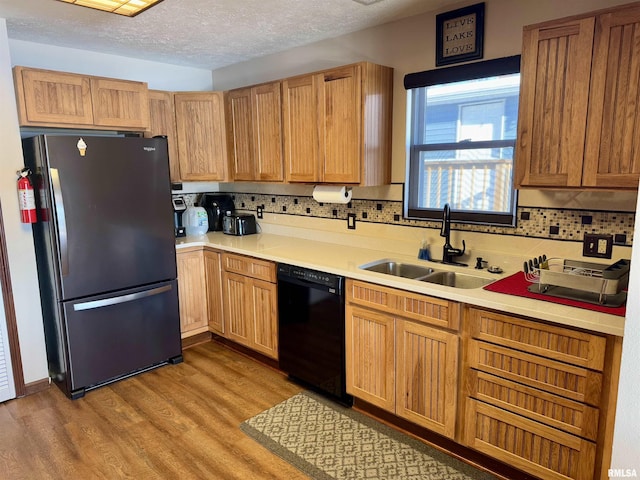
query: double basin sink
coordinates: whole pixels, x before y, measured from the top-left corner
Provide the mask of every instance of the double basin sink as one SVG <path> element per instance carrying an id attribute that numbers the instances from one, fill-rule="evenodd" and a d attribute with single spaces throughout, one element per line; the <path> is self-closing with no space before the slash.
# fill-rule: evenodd
<path id="1" fill-rule="evenodd" d="M 469 289 L 480 288 L 494 281 L 483 277 L 457 272 L 438 270 L 425 266 L 399 262 L 394 260 L 384 259 L 360 266 L 361 269 L 374 272 L 435 284 L 464 289 Z"/>

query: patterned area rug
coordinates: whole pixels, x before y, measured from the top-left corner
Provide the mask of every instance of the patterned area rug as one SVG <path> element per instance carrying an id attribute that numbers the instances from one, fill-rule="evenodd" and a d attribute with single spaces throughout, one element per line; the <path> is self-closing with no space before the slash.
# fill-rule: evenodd
<path id="1" fill-rule="evenodd" d="M 302 392 L 242 423 L 240 429 L 261 444 L 312 478 L 319 480 L 383 479 L 422 480 L 466 480 L 470 479 L 495 480 L 494 476 L 478 470 L 351 409 L 345 408 L 312 392 Z"/>

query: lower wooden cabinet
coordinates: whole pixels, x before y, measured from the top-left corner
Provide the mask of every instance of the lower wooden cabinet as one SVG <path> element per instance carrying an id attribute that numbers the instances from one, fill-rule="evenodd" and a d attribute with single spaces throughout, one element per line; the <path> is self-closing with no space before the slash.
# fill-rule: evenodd
<path id="1" fill-rule="evenodd" d="M 223 300 L 226 338 L 257 351 L 274 359 L 278 359 L 277 296 L 277 290 L 275 280 L 275 264 L 248 257 L 224 253 L 222 257 L 223 261 L 223 288 L 224 296 Z M 265 276 L 272 281 L 264 280 Z"/>
<path id="2" fill-rule="evenodd" d="M 466 445 L 540 478 L 556 480 L 594 480 L 600 478 L 600 472 L 607 464 L 606 424 L 614 418 L 608 407 L 615 397 L 617 383 L 608 370 L 607 357 L 611 363 L 619 362 L 611 353 L 606 337 L 477 308 L 468 308 L 463 333 L 465 340 L 464 379 L 462 442 Z"/>
<path id="3" fill-rule="evenodd" d="M 222 282 L 221 253 L 204 249 L 204 266 L 207 295 L 208 320 L 209 330 L 221 335 L 224 335 L 223 306 Z"/>
<path id="4" fill-rule="evenodd" d="M 416 320 L 404 318 L 390 312 L 403 311 L 406 304 L 417 302 L 430 306 L 426 310 L 434 323 L 449 324 L 448 313 L 459 311 L 455 308 L 445 308 L 444 301 L 384 287 L 348 280 L 347 285 L 346 330 L 346 370 L 347 391 L 354 396 L 450 438 L 454 438 L 456 425 L 456 413 L 458 389 L 458 334 Z M 368 306 L 376 302 L 386 306 L 378 310 L 362 308 L 359 304 Z M 433 318 L 434 305 L 436 311 L 448 312 L 444 317 L 438 314 Z M 457 324 L 457 318 L 451 322 Z"/>
<path id="5" fill-rule="evenodd" d="M 198 249 L 176 253 L 177 265 L 181 334 L 182 338 L 196 334 L 208 331 L 208 321 L 207 292 L 205 274 L 204 253 L 202 249 Z"/>

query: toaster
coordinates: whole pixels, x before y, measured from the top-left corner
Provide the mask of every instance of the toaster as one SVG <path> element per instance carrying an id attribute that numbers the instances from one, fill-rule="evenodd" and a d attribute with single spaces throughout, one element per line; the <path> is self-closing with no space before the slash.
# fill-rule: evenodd
<path id="1" fill-rule="evenodd" d="M 235 235 L 239 236 L 257 233 L 257 228 L 255 216 L 252 214 L 233 214 L 224 216 L 222 220 L 223 232 L 224 234 Z"/>

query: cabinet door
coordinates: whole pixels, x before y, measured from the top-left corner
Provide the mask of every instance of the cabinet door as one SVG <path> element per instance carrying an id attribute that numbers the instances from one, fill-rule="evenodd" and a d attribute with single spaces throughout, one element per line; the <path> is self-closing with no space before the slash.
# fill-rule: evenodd
<path id="1" fill-rule="evenodd" d="M 246 346 L 250 346 L 252 336 L 251 329 L 251 322 L 252 300 L 251 296 L 246 294 L 250 291 L 250 279 L 247 277 L 227 272 L 223 272 L 223 292 L 224 326 L 226 337 L 236 342 Z"/>
<path id="2" fill-rule="evenodd" d="M 225 127 L 224 98 L 223 92 L 195 92 L 191 93 L 175 93 L 176 124 L 181 177 L 183 181 L 226 181 L 228 177 L 228 163 Z"/>
<path id="3" fill-rule="evenodd" d="M 234 180 L 239 181 L 250 181 L 256 179 L 253 142 L 254 133 L 253 129 L 251 101 L 251 88 L 243 88 L 228 92 L 227 99 L 227 110 L 229 118 L 229 154 L 231 162 L 232 174 Z"/>
<path id="4" fill-rule="evenodd" d="M 251 310 L 252 332 L 252 338 L 251 347 L 257 351 L 275 359 L 278 359 L 278 339 L 277 316 L 277 295 L 276 284 L 254 279 L 247 283 L 250 287 L 250 297 L 252 300 Z"/>
<path id="5" fill-rule="evenodd" d="M 394 335 L 394 317 L 348 305 L 346 309 L 346 390 L 352 395 L 391 412 L 395 412 Z"/>
<path id="6" fill-rule="evenodd" d="M 224 334 L 223 309 L 222 281 L 221 274 L 221 257 L 220 253 L 206 250 L 204 252 L 204 264 L 207 294 L 208 316 L 208 323 L 210 330 L 222 335 Z"/>
<path id="7" fill-rule="evenodd" d="M 597 17 L 589 106 L 589 110 L 583 179 L 583 184 L 587 186 L 637 189 L 640 173 L 640 106 L 638 100 L 640 92 L 640 42 L 638 32 L 640 28 L 640 7 L 634 6 Z"/>
<path id="8" fill-rule="evenodd" d="M 94 125 L 99 126 L 137 130 L 147 130 L 149 126 L 149 101 L 147 83 L 138 82 L 91 77 L 91 90 L 93 109 Z"/>
<path id="9" fill-rule="evenodd" d="M 52 126 L 66 126 L 70 125 L 83 126 L 93 126 L 93 113 L 91 95 L 91 85 L 89 77 L 73 74 L 44 70 L 25 69 L 21 67 L 15 67 L 14 72 L 16 91 L 18 99 L 18 110 L 21 126 L 50 124 Z"/>
<path id="10" fill-rule="evenodd" d="M 168 145 L 170 173 L 171 182 L 180 182 L 180 176 L 179 163 L 176 142 L 176 136 L 175 117 L 173 93 L 164 91 L 150 90 L 149 95 L 150 123 L 150 127 L 144 136 L 151 137 L 161 135 L 166 136 Z"/>
<path id="11" fill-rule="evenodd" d="M 320 111 L 319 135 L 320 141 L 321 175 L 321 181 L 329 183 L 360 183 L 361 148 L 362 140 L 361 127 L 362 123 L 361 104 L 361 69 L 358 64 L 329 71 L 323 73 L 319 99 Z"/>
<path id="12" fill-rule="evenodd" d="M 253 137 L 254 141 L 254 155 L 257 180 L 264 181 L 280 181 L 284 180 L 282 141 L 282 116 L 281 83 L 276 82 L 252 88 Z"/>
<path id="13" fill-rule="evenodd" d="M 579 187 L 581 183 L 586 126 L 594 24 L 594 18 L 586 18 L 556 25 L 552 27 L 525 29 L 523 35 L 520 102 L 519 109 L 518 138 L 516 149 L 516 183 L 520 186 L 559 187 Z"/>
<path id="14" fill-rule="evenodd" d="M 458 335 L 417 323 L 403 320 L 396 320 L 396 411 L 398 415 L 447 437 L 453 438 L 455 433 L 457 394 Z"/>
<path id="15" fill-rule="evenodd" d="M 283 128 L 285 169 L 286 181 L 291 182 L 319 182 L 319 158 L 318 125 L 318 81 L 321 76 L 315 75 L 307 76 L 284 80 L 282 85 L 283 95 L 282 101 L 283 115 Z"/>
<path id="16" fill-rule="evenodd" d="M 182 338 L 198 333 L 204 332 L 208 330 L 207 302 L 206 295 L 205 275 L 202 250 L 181 253 L 179 251 L 176 256 L 177 264 L 181 334 Z"/>

